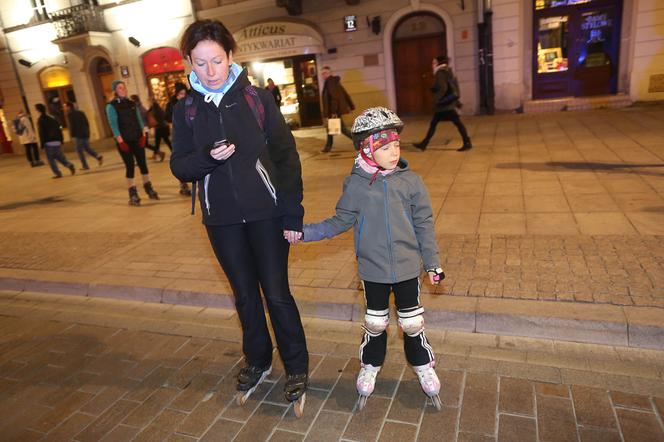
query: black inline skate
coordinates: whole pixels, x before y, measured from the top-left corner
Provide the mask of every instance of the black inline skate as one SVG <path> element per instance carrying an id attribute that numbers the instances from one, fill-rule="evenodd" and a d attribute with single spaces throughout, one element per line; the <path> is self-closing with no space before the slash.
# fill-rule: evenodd
<path id="1" fill-rule="evenodd" d="M 301 374 L 288 374 L 284 388 L 284 393 L 287 400 L 293 404 L 294 412 L 298 418 L 302 417 L 304 413 L 304 408 L 306 397 L 306 392 L 308 384 L 308 376 L 305 372 Z"/>
<path id="2" fill-rule="evenodd" d="M 236 397 L 236 403 L 239 405 L 244 405 L 251 395 L 256 389 L 265 379 L 271 372 L 272 368 L 271 365 L 266 368 L 262 368 L 249 365 L 241 369 L 237 377 L 237 384 L 236 389 L 239 393 Z"/>

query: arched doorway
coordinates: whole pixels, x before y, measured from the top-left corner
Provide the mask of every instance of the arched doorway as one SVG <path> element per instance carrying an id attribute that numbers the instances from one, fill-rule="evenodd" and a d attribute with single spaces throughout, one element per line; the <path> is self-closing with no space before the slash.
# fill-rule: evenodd
<path id="1" fill-rule="evenodd" d="M 165 109 L 169 99 L 175 93 L 175 83 L 180 82 L 188 84 L 184 68 L 183 60 L 178 49 L 167 47 L 160 47 L 147 52 L 143 56 L 143 67 L 147 82 L 149 86 L 149 94 Z"/>
<path id="2" fill-rule="evenodd" d="M 111 136 L 111 131 L 105 113 L 105 105 L 112 99 L 113 93 L 111 85 L 114 78 L 113 68 L 109 61 L 101 56 L 93 59 L 90 65 L 90 78 L 92 79 L 94 92 L 98 110 L 99 120 L 101 121 L 100 132 L 100 137 Z"/>
<path id="3" fill-rule="evenodd" d="M 42 89 L 45 103 L 48 113 L 58 120 L 61 126 L 65 128 L 68 126 L 64 111 L 64 102 L 68 101 L 75 102 L 76 98 L 72 87 L 70 74 L 67 69 L 60 66 L 50 66 L 41 71 L 39 75 L 40 82 Z"/>
<path id="4" fill-rule="evenodd" d="M 433 58 L 440 55 L 447 55 L 447 45 L 445 24 L 441 18 L 429 12 L 422 12 L 404 16 L 395 26 L 392 39 L 393 60 L 397 107 L 399 114 L 408 115 L 430 113 L 432 108 L 432 97 L 430 89 L 433 79 L 431 64 Z"/>

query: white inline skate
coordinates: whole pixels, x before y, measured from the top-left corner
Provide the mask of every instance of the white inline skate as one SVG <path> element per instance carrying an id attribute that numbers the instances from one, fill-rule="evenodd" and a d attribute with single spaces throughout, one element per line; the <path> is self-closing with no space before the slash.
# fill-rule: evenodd
<path id="1" fill-rule="evenodd" d="M 362 364 L 360 371 L 357 378 L 356 387 L 359 395 L 358 406 L 358 410 L 362 410 L 366 404 L 368 397 L 373 393 L 378 372 L 380 371 L 381 367 L 375 367 L 369 364 Z"/>
<path id="2" fill-rule="evenodd" d="M 236 399 L 236 403 L 239 405 L 244 405 L 251 395 L 256 389 L 265 379 L 270 374 L 272 369 L 271 364 L 268 368 L 263 368 L 247 365 L 239 371 L 237 378 L 237 383 L 236 388 L 238 392 Z"/>
<path id="3" fill-rule="evenodd" d="M 427 396 L 432 400 L 433 404 L 439 412 L 443 406 L 439 397 L 440 387 L 440 382 L 435 370 L 435 362 L 430 363 L 422 366 L 413 367 L 414 370 L 418 377 L 422 389 Z"/>

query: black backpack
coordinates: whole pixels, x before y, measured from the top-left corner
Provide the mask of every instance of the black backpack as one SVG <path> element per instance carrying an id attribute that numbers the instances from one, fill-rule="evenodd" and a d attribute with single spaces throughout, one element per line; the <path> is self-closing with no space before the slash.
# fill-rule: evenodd
<path id="1" fill-rule="evenodd" d="M 13 120 L 13 125 L 14 131 L 17 135 L 21 135 L 25 132 L 26 128 L 24 124 L 21 122 L 21 118 L 20 117 Z"/>

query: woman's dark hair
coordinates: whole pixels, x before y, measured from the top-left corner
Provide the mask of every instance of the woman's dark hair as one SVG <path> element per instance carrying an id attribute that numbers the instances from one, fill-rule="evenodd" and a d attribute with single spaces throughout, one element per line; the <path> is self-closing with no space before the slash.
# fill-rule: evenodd
<path id="1" fill-rule="evenodd" d="M 449 60 L 447 56 L 445 55 L 440 55 L 442 56 L 437 56 L 436 59 L 438 65 L 448 63 Z"/>
<path id="2" fill-rule="evenodd" d="M 46 112 L 46 108 L 44 104 L 40 103 L 39 103 L 35 105 L 36 110 L 40 113 L 45 114 Z"/>
<path id="3" fill-rule="evenodd" d="M 236 48 L 235 40 L 230 32 L 220 21 L 214 20 L 198 20 L 189 25 L 186 29 L 180 41 L 180 49 L 181 53 L 184 58 L 189 58 L 192 51 L 200 41 L 209 40 L 218 43 L 225 51 L 228 55 L 231 51 L 235 52 Z"/>

